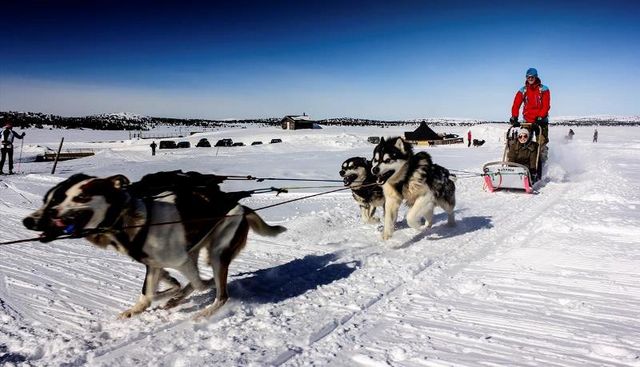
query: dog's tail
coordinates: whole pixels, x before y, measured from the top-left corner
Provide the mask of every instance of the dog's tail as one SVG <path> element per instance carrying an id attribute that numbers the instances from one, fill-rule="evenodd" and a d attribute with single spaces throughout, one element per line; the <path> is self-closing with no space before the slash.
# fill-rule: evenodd
<path id="1" fill-rule="evenodd" d="M 259 234 L 264 236 L 268 236 L 272 237 L 286 231 L 286 228 L 278 225 L 274 226 L 268 224 L 257 214 L 251 209 L 243 206 L 245 212 L 245 216 L 252 230 Z"/>

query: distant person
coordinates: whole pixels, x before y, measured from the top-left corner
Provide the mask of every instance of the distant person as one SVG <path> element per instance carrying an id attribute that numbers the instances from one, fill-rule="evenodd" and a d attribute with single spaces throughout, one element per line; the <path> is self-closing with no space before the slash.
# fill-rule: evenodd
<path id="1" fill-rule="evenodd" d="M 536 181 L 538 177 L 538 172 L 540 171 L 538 163 L 538 144 L 531 139 L 532 137 L 528 129 L 522 128 L 518 130 L 517 140 L 515 143 L 510 145 L 507 155 L 507 161 L 522 164 L 528 168 L 532 176 L 532 182 Z"/>
<path id="2" fill-rule="evenodd" d="M 472 133 L 470 129 L 467 134 L 468 142 L 468 147 L 470 147 L 472 142 Z"/>
<path id="3" fill-rule="evenodd" d="M 596 143 L 598 139 L 598 133 L 597 129 L 598 128 L 594 129 L 593 138 L 593 142 Z"/>
<path id="4" fill-rule="evenodd" d="M 0 174 L 4 174 L 3 170 L 6 158 L 8 154 L 8 160 L 9 174 L 13 174 L 13 144 L 14 138 L 23 139 L 26 134 L 25 133 L 19 134 L 12 130 L 12 124 L 9 122 L 7 122 L 2 131 L 1 136 L 1 145 Z"/>
<path id="5" fill-rule="evenodd" d="M 156 145 L 155 141 L 152 141 L 152 143 L 150 145 L 152 152 L 152 156 L 155 156 L 156 152 L 157 143 Z"/>
<path id="6" fill-rule="evenodd" d="M 572 140 L 574 135 L 575 135 L 575 132 L 571 129 L 570 128 L 568 135 L 568 139 L 571 140 Z"/>
<path id="7" fill-rule="evenodd" d="M 520 107 L 524 103 L 522 114 L 524 122 L 537 125 L 539 128 L 532 128 L 537 138 L 537 142 L 542 145 L 546 145 L 549 141 L 548 134 L 548 115 L 550 108 L 550 91 L 548 87 L 542 84 L 538 76 L 538 71 L 534 68 L 529 68 L 526 72 L 525 86 L 518 90 L 513 101 L 512 110 L 510 121 L 512 125 L 516 127 L 520 126 L 518 119 Z M 538 135 L 541 130 L 542 139 Z"/>

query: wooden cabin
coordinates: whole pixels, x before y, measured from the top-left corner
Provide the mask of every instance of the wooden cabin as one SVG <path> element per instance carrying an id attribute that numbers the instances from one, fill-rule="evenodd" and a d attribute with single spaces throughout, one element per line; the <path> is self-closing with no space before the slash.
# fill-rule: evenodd
<path id="1" fill-rule="evenodd" d="M 313 129 L 315 122 L 311 120 L 309 116 L 303 113 L 303 116 L 295 115 L 288 115 L 284 117 L 281 121 L 281 125 L 283 129 L 288 130 L 311 129 Z"/>

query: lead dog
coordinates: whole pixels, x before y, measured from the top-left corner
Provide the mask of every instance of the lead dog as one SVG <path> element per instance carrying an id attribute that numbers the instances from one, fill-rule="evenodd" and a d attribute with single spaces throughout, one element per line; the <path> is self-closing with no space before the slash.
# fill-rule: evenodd
<path id="1" fill-rule="evenodd" d="M 371 172 L 372 165 L 370 161 L 362 157 L 354 157 L 348 159 L 343 162 L 339 174 L 343 179 L 344 185 L 351 188 L 353 197 L 358 204 L 361 210 L 361 217 L 364 223 L 371 224 L 379 222 L 374 216 L 377 207 L 384 207 L 384 197 L 382 189 L 376 182 L 377 178 Z"/>
<path id="2" fill-rule="evenodd" d="M 200 277 L 197 265 L 198 256 L 201 249 L 207 250 L 213 271 L 216 289 L 216 297 L 214 303 L 202 311 L 199 316 L 206 317 L 214 313 L 228 300 L 227 277 L 229 264 L 245 245 L 249 228 L 262 235 L 275 236 L 285 231 L 285 227 L 268 225 L 251 209 L 238 204 L 238 200 L 249 195 L 245 193 L 227 193 L 220 191 L 218 184 L 224 179 L 214 175 L 205 175 L 194 172 L 171 171 L 145 175 L 141 181 L 131 184 L 125 176 L 119 175 L 103 178 L 77 174 L 58 184 L 46 193 L 43 206 L 23 220 L 23 224 L 29 229 L 42 232 L 41 240 L 47 242 L 67 233 L 74 237 L 83 237 L 96 246 L 103 248 L 111 246 L 146 266 L 146 273 L 141 295 L 134 306 L 120 314 L 120 318 L 127 318 L 142 312 L 151 305 L 152 300 L 174 295 L 164 308 L 174 307 L 195 289 L 202 290 L 211 285 L 211 280 L 203 281 Z M 185 276 L 190 283 L 180 289 L 180 283 L 168 274 L 167 268 L 175 269 Z M 159 282 L 168 283 L 169 289 L 158 293 Z"/>
<path id="3" fill-rule="evenodd" d="M 385 200 L 385 215 L 383 239 L 387 240 L 392 237 L 400 206 L 404 200 L 409 207 L 406 218 L 409 226 L 416 229 L 431 228 L 433 215 L 435 206 L 439 206 L 447 212 L 449 225 L 455 225 L 454 211 L 455 203 L 455 185 L 451 175 L 447 169 L 433 163 L 429 154 L 425 152 L 414 154 L 411 145 L 398 136 L 387 140 L 381 139 L 380 143 L 374 149 L 372 173 L 378 177 L 378 183 L 382 184 Z M 423 217 L 425 219 L 424 228 L 421 221 Z"/>

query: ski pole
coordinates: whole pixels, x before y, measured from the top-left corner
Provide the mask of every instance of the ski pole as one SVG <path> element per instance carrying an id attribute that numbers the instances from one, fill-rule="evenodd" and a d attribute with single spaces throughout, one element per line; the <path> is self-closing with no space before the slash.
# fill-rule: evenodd
<path id="1" fill-rule="evenodd" d="M 21 139 L 21 145 L 19 157 L 17 167 L 16 173 L 21 173 L 20 169 L 21 167 L 21 160 L 23 149 L 24 139 L 25 138 Z"/>

